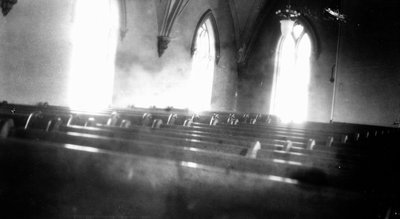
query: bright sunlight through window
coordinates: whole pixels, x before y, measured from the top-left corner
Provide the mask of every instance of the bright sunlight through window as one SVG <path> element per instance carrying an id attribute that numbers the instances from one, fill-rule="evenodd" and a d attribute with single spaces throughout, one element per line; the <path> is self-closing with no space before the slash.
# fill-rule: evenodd
<path id="1" fill-rule="evenodd" d="M 116 49 L 118 38 L 119 21 L 118 12 L 119 12 L 117 0 L 76 0 L 74 22 L 71 34 L 72 44 L 73 47 L 71 61 L 68 90 L 68 100 L 70 108 L 85 110 L 97 110 L 106 108 L 111 104 L 113 87 L 114 73 L 114 65 Z"/>
<path id="2" fill-rule="evenodd" d="M 215 35 L 212 24 L 210 18 L 207 18 L 199 27 L 196 34 L 192 68 L 188 90 L 191 95 L 187 97 L 189 105 L 188 107 L 192 110 L 198 111 L 205 110 L 209 110 L 211 105 L 212 85 L 213 85 L 214 69 L 216 55 L 215 42 Z"/>
<path id="3" fill-rule="evenodd" d="M 302 122 L 307 119 L 308 91 L 310 72 L 311 42 L 309 35 L 304 31 L 304 27 L 291 21 L 281 21 L 282 29 L 282 35 L 279 42 L 276 56 L 274 80 L 271 101 L 270 113 L 279 117 L 284 122 Z"/>

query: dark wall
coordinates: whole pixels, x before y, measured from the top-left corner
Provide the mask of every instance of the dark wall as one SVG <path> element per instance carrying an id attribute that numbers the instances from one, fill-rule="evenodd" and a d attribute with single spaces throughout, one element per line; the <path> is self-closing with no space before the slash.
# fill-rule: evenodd
<path id="1" fill-rule="evenodd" d="M 400 2 L 396 1 L 387 1 L 383 2 L 374 0 L 368 1 L 352 2 L 343 2 L 344 12 L 350 16 L 348 24 L 343 25 L 342 43 L 340 48 L 337 102 L 335 113 L 336 120 L 363 123 L 372 123 L 391 124 L 400 113 L 400 76 L 399 72 L 400 68 L 400 49 L 399 45 L 400 33 L 400 19 L 396 15 L 400 7 Z"/>
<path id="2" fill-rule="evenodd" d="M 399 19 L 394 16 L 399 8 L 399 3 L 394 1 L 382 3 L 377 1 L 353 1 L 342 4 L 343 13 L 347 15 L 347 22 L 341 25 L 340 43 L 338 57 L 336 100 L 333 121 L 374 124 L 383 124 L 388 125 L 392 124 L 400 109 L 398 97 L 400 93 L 398 70 L 400 66 L 399 60 Z M 322 13 L 326 2 L 308 1 L 298 1 L 292 8 L 305 12 L 303 18 L 309 22 L 316 36 L 313 42 L 313 46 L 318 48 L 318 54 L 313 56 L 311 78 L 309 91 L 308 120 L 327 122 L 330 120 L 333 89 L 333 84 L 329 80 L 331 76 L 332 68 L 335 63 L 338 37 L 338 23 L 330 19 Z M 276 49 L 280 33 L 279 18 L 272 13 L 265 17 L 259 35 L 255 41 L 253 49 L 246 65 L 240 73 L 239 104 L 241 111 L 268 112 L 272 85 Z M 274 12 L 285 7 L 284 5 L 276 4 Z"/>

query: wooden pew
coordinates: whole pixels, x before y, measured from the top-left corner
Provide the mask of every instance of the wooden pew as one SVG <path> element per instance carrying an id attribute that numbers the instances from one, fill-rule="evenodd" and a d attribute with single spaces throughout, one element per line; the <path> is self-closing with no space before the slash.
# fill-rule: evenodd
<path id="1" fill-rule="evenodd" d="M 296 129 L 309 130 L 317 132 L 323 130 L 327 130 L 333 134 L 339 131 L 343 132 L 343 130 L 352 130 L 350 134 L 361 136 L 357 138 L 362 138 L 367 134 L 373 136 L 388 132 L 389 128 L 373 126 L 346 124 L 342 124 L 338 123 L 328 124 L 312 122 L 308 122 L 300 125 L 298 124 L 288 124 L 274 123 L 272 126 L 276 129 L 285 129 L 289 128 L 292 132 Z M 134 108 L 132 109 L 112 109 L 103 111 L 98 113 L 104 117 L 109 117 L 113 111 L 119 111 L 122 117 L 128 119 L 136 120 L 136 122 L 140 122 L 140 117 L 145 113 L 151 113 L 153 118 L 162 118 L 166 122 L 167 118 L 170 114 L 175 112 L 180 113 L 179 117 L 182 122 L 182 118 L 188 118 L 192 116 L 187 110 L 165 109 L 148 109 Z M 227 116 L 233 115 L 233 113 L 215 112 L 205 112 L 199 115 L 199 121 L 203 121 L 203 123 L 208 124 L 213 114 L 216 114 L 223 118 L 219 124 L 223 124 Z M 49 106 L 45 107 L 35 107 L 46 112 L 51 112 L 64 113 L 68 111 L 74 114 L 85 113 L 81 111 L 71 111 L 65 107 L 59 107 Z M 21 111 L 26 110 L 23 108 L 27 108 L 31 111 L 35 111 L 35 108 L 31 106 L 21 105 L 17 105 L 13 108 L 17 108 Z M 264 121 L 271 116 L 267 115 L 255 114 L 252 116 L 259 117 L 258 121 Z M 368 131 L 365 133 L 355 132 L 356 129 L 360 130 L 361 128 Z M 257 128 L 263 128 L 266 126 L 254 124 L 253 126 Z M 354 136 L 348 136 L 349 140 L 354 139 Z M 342 139 L 336 136 L 333 140 Z M 241 123 L 242 127 L 248 123 Z M 272 122 L 266 125 L 271 126 Z M 133 121 L 134 125 L 135 121 Z"/>
<path id="2" fill-rule="evenodd" d="M 380 164 L 382 157 L 387 151 L 381 152 L 376 148 L 376 154 L 373 147 L 378 143 L 370 140 L 366 148 L 354 147 L 344 153 L 345 161 L 354 162 L 355 169 L 350 168 L 355 175 L 346 175 L 347 171 L 342 171 L 332 175 L 334 166 L 325 166 L 330 159 L 334 160 L 342 155 L 336 149 L 343 146 L 327 148 L 322 145 L 316 145 L 315 150 L 310 151 L 298 146 L 298 152 L 308 152 L 301 155 L 289 151 L 290 157 L 285 151 L 277 152 L 276 146 L 259 150 L 258 158 L 262 157 L 266 160 L 252 159 L 242 157 L 228 150 L 248 149 L 253 143 L 248 143 L 262 138 L 239 129 L 252 130 L 252 127 L 234 127 L 241 131 L 231 132 L 240 136 L 223 135 L 223 127 L 218 127 L 200 124 L 196 132 L 187 127 L 182 128 L 185 132 L 167 126 L 159 129 L 152 129 L 144 127 L 119 128 L 104 126 L 104 119 L 99 127 L 60 126 L 60 132 L 52 132 L 40 126 L 29 126 L 25 128 L 14 129 L 13 138 L 3 141 L 4 145 L 15 144 L 9 142 L 19 142 L 30 151 L 41 145 L 61 147 L 63 151 L 77 150 L 92 153 L 108 152 L 112 156 L 118 154 L 125 156 L 137 156 L 141 159 L 152 159 L 156 160 L 183 164 L 191 168 L 205 167 L 227 173 L 237 172 L 245 174 L 254 174 L 260 176 L 264 176 L 273 181 L 295 182 L 300 186 L 295 188 L 308 188 L 313 192 L 304 194 L 314 195 L 316 191 L 326 190 L 335 191 L 330 196 L 333 204 L 342 201 L 357 208 L 358 204 L 368 207 L 368 213 L 362 216 L 363 218 L 380 211 L 375 203 L 386 203 L 386 185 L 378 179 L 386 175 L 380 172 L 391 162 Z M 276 208 L 269 206 L 261 206 L 266 208 L 269 213 L 277 211 L 278 216 L 287 217 L 312 218 L 316 214 L 321 217 L 319 213 L 314 210 L 307 210 L 299 215 L 282 213 L 282 208 Z M 293 164 L 303 159 L 308 160 L 312 155 L 312 159 L 318 158 L 322 160 L 320 168 L 311 168 L 307 165 L 299 166 Z M 355 198 L 350 201 L 342 196 L 344 200 L 340 200 L 336 197 L 337 191 L 344 192 L 342 189 L 348 190 L 344 193 L 356 194 Z M 361 207 L 357 210 L 349 207 L 352 217 L 359 217 L 359 211 L 366 210 Z M 386 138 L 384 144 L 390 144 L 397 139 L 394 130 L 390 139 Z M 272 131 L 265 139 L 264 143 L 271 139 L 280 140 Z M 70 116 L 69 111 L 53 113 L 55 115 Z M 282 191 L 277 191 L 279 197 L 292 197 Z M 212 151 L 219 146 L 224 149 L 223 154 Z M 189 142 L 195 142 L 197 149 L 185 146 Z M 38 122 L 54 118 L 45 116 L 42 118 L 38 118 Z M 339 218 L 347 217 L 347 213 L 336 213 Z M 7 160 L 5 167 L 14 161 L 3 157 L 3 161 Z M 251 145 L 235 145 L 239 140 Z M 207 207 L 199 211 L 190 211 L 196 216 Z M 104 114 L 94 115 L 88 114 L 88 118 L 92 116 L 100 118 Z M 191 194 L 198 192 L 194 187 L 190 187 Z M 392 166 L 386 173 L 396 173 Z M 151 174 L 152 167 L 142 171 Z M 40 156 L 34 153 L 28 153 L 30 157 Z M 191 171 L 187 174 L 200 174 L 195 171 Z M 32 141 L 19 140 L 14 138 L 29 139 Z M 377 155 L 377 159 L 372 159 L 370 155 Z M 254 202 L 242 202 L 245 206 Z M 231 202 L 221 209 L 232 206 Z M 191 181 L 194 185 L 198 185 L 198 181 Z M 221 133 L 215 133 L 214 130 L 221 130 Z M 361 155 L 361 163 L 357 162 Z M 42 179 L 43 175 L 35 175 Z M 181 141 L 186 136 L 188 140 Z M 334 158 L 328 155 L 334 153 Z M 206 150 L 198 149 L 203 146 Z M 3 151 L 14 150 L 8 148 Z M 57 165 L 53 169 L 60 169 Z M 70 177 L 77 177 L 75 173 Z M 18 194 L 16 185 L 15 193 Z M 224 141 L 223 145 L 218 141 Z M 27 152 L 23 148 L 22 153 Z M 43 131 L 34 130 L 38 128 Z M 108 208 L 111 213 L 112 208 Z M 249 182 L 246 178 L 245 183 Z M 100 124 L 94 123 L 95 126 Z"/>
<path id="3" fill-rule="evenodd" d="M 166 132 L 162 129 L 155 129 L 140 127 L 132 128 L 128 129 L 112 127 L 92 127 L 70 126 L 60 126 L 60 131 L 67 132 L 74 132 L 91 134 L 112 137 L 127 139 L 139 139 L 147 137 L 147 139 L 152 138 L 156 141 L 163 140 L 159 137 L 166 139 L 171 138 L 172 141 L 176 141 L 175 144 L 179 144 L 180 139 L 187 139 L 185 142 L 186 146 L 197 147 L 196 144 L 200 141 L 208 144 L 205 146 L 200 147 L 204 149 L 208 149 L 220 151 L 220 150 L 224 151 L 224 145 L 233 146 L 237 149 L 241 148 L 239 152 L 243 152 L 243 148 L 249 148 L 257 139 L 242 137 L 212 136 L 196 134 L 174 132 L 170 131 Z M 349 157 L 354 160 L 354 159 L 360 157 L 352 154 L 341 154 L 340 151 L 314 151 L 313 155 L 332 159 L 336 159 L 337 156 L 341 156 L 344 158 Z M 267 144 L 263 144 L 261 149 L 278 150 L 282 150 L 282 147 L 275 145 Z M 304 153 L 308 154 L 307 150 L 300 148 L 293 148 L 289 150 L 296 153 Z"/>
<path id="4" fill-rule="evenodd" d="M 245 139 L 247 140 L 242 142 L 245 142 L 245 144 L 249 144 L 249 142 L 256 140 L 258 139 L 254 139 L 250 141 L 247 139 Z M 341 164 L 337 165 L 340 167 L 344 167 L 348 165 L 339 165 Z M 263 144 L 264 148 L 266 144 L 265 143 L 264 141 Z M 201 139 L 199 140 L 203 140 L 205 139 Z M 276 141 L 276 140 L 277 139 L 273 140 Z M 230 140 L 232 140 L 231 138 Z M 294 144 L 296 144 L 295 142 Z M 242 146 L 241 144 L 240 146 Z M 265 153 L 264 154 L 265 156 Z"/>
<path id="5" fill-rule="evenodd" d="M 309 183 L 325 184 L 330 185 L 330 183 L 337 184 L 343 181 L 348 181 L 347 178 L 351 177 L 351 173 L 327 168 L 317 167 L 300 164 L 295 164 L 295 162 L 283 162 L 276 159 L 263 160 L 249 159 L 244 157 L 203 150 L 187 147 L 178 147 L 164 142 L 160 143 L 137 140 L 129 140 L 114 138 L 92 135 L 81 135 L 78 133 L 68 133 L 48 132 L 33 130 L 22 130 L 16 130 L 12 136 L 26 139 L 46 141 L 69 144 L 85 145 L 101 149 L 135 154 L 145 156 L 150 156 L 164 159 L 179 160 L 226 168 L 236 170 L 266 174 L 272 174 L 280 176 L 289 176 L 299 180 L 303 180 Z M 349 185 L 342 184 L 344 187 Z"/>
<path id="6" fill-rule="evenodd" d="M 248 126 L 242 124 L 234 127 L 230 125 L 225 125 L 222 129 L 233 129 L 243 131 L 247 131 L 252 133 L 257 132 L 276 134 L 283 134 L 290 135 L 286 138 L 295 138 L 299 136 L 310 138 L 316 138 L 318 144 L 327 144 L 328 139 L 333 137 L 333 143 L 339 143 L 357 141 L 354 139 L 361 140 L 359 133 L 346 133 L 335 131 L 322 131 L 317 129 L 313 130 L 302 129 L 290 127 L 265 126 L 261 126 L 263 127 L 252 125 Z M 142 125 L 143 115 L 137 114 L 133 116 L 131 115 L 119 115 L 126 120 L 132 121 L 132 124 Z M 152 114 L 149 114 L 151 119 L 161 119 L 165 125 L 168 121 L 168 117 L 173 114 L 166 114 L 162 116 L 157 117 Z M 197 123 L 193 123 L 192 126 L 208 126 L 208 124 Z M 75 123 L 70 123 L 73 124 L 81 125 L 86 122 L 86 120 Z M 99 118 L 99 121 L 106 120 L 103 118 Z M 151 122 L 148 122 L 146 126 L 150 126 Z M 105 122 L 100 122 L 97 124 L 105 124 Z M 103 115 L 103 117 L 107 117 L 107 115 Z M 97 118 L 93 117 L 95 119 Z"/>
<path id="7" fill-rule="evenodd" d="M 247 140 L 243 142 L 245 142 L 245 144 L 249 144 L 247 143 L 252 141 Z M 264 148 L 265 146 L 265 142 L 263 142 Z M 343 166 L 347 166 L 345 165 L 340 165 Z M 202 140 L 204 140 L 203 138 Z M 241 144 L 240 146 L 242 146 Z M 241 150 L 241 152 L 242 152 L 242 151 Z M 265 153 L 264 152 L 264 154 L 265 154 Z"/>
<path id="8" fill-rule="evenodd" d="M 104 122 L 106 117 L 107 119 L 106 115 L 105 118 L 103 114 L 99 114 L 101 115 L 93 115 L 96 116 L 103 116 L 103 117 Z M 273 135 L 271 136 L 275 137 L 277 136 Z M 272 140 L 275 141 L 276 141 L 276 139 Z M 351 152 L 352 154 L 355 152 Z M 265 141 L 264 144 L 262 145 L 265 145 Z M 322 150 L 322 147 L 318 147 L 321 148 Z M 296 144 L 296 142 L 293 143 Z M 89 114 L 88 116 L 90 116 Z M 304 138 L 303 140 L 305 140 Z"/>
<path id="9" fill-rule="evenodd" d="M 30 132 L 29 136 L 25 134 L 19 134 L 18 137 L 23 138 L 29 138 L 33 140 L 38 139 L 63 143 L 85 145 L 112 150 L 122 151 L 128 153 L 133 153 L 144 156 L 154 156 L 158 158 L 180 159 L 184 160 L 192 159 L 193 162 L 215 166 L 220 166 L 248 172 L 259 171 L 264 174 L 268 174 L 275 173 L 276 175 L 289 174 L 290 177 L 310 183 L 324 184 L 329 182 L 329 185 L 342 188 L 350 188 L 357 184 L 359 188 L 357 178 L 352 177 L 356 172 L 344 172 L 329 168 L 323 168 L 323 165 L 316 165 L 318 168 L 304 164 L 298 164 L 292 161 L 287 161 L 280 159 L 276 159 L 265 160 L 264 165 L 268 165 L 268 168 L 259 166 L 259 164 L 254 166 L 257 162 L 248 160 L 239 157 L 214 154 L 215 152 L 204 151 L 192 148 L 183 148 L 184 150 L 180 150 L 174 146 L 163 144 L 162 145 L 154 143 L 139 141 L 127 141 L 120 139 L 110 138 L 106 138 L 99 136 L 82 136 L 71 134 L 68 136 L 58 133 L 36 132 Z M 324 161 L 320 163 L 327 165 Z"/>
<path id="10" fill-rule="evenodd" d="M 364 217 L 376 213 L 375 199 L 366 199 L 363 194 L 332 188 L 310 186 L 289 178 L 243 172 L 182 161 L 174 161 L 126 154 L 90 147 L 42 142 L 25 141 L 16 139 L 0 139 L 0 167 L 4 179 L 0 185 L 6 191 L 0 198 L 5 201 L 2 206 L 4 215 L 10 213 L 16 217 L 28 217 L 33 215 L 44 218 L 76 217 L 141 217 L 162 218 L 166 217 L 179 218 L 185 217 L 210 218 L 241 217 L 262 218 L 268 217 L 279 218 L 345 218 Z M 24 209 L 17 212 L 13 209 Z"/>

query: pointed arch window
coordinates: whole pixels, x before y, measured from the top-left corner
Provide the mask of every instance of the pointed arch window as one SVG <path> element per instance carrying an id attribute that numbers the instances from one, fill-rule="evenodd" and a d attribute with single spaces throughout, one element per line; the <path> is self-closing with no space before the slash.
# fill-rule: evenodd
<path id="1" fill-rule="evenodd" d="M 278 43 L 276 56 L 274 78 L 270 109 L 270 113 L 277 116 L 284 122 L 301 122 L 307 120 L 308 94 L 310 75 L 310 59 L 312 51 L 312 43 L 309 35 L 305 30 L 304 26 L 291 20 L 281 20 L 281 28 L 282 34 Z"/>
<path id="2" fill-rule="evenodd" d="M 219 50 L 218 43 L 218 34 L 215 23 L 215 19 L 209 10 L 202 18 L 197 26 L 193 40 L 192 49 L 192 69 L 190 75 L 189 89 L 191 94 L 189 100 L 190 108 L 194 110 L 206 110 L 210 109 L 211 105 L 212 90 L 213 84 L 215 65 L 216 64 Z"/>

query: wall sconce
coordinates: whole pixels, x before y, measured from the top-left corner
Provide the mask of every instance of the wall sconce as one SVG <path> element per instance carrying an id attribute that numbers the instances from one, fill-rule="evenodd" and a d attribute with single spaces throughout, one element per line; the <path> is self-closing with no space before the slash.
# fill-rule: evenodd
<path id="1" fill-rule="evenodd" d="M 1 6 L 3 16 L 5 16 L 9 13 L 13 6 L 13 5 L 17 3 L 17 0 L 0 0 L 1 4 L 0 2 L 0 8 Z"/>
<path id="2" fill-rule="evenodd" d="M 120 18 L 120 36 L 121 42 L 124 39 L 128 31 L 128 20 L 127 15 L 126 0 L 119 0 L 119 8 L 121 17 Z"/>

